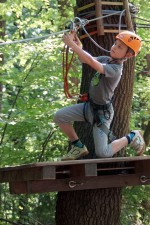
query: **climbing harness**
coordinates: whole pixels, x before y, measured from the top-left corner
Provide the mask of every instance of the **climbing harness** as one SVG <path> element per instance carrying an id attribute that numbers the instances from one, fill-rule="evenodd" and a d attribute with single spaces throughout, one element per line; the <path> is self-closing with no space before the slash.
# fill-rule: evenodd
<path id="1" fill-rule="evenodd" d="M 87 103 L 90 103 L 91 108 L 93 112 L 93 127 L 96 124 L 108 137 L 108 139 L 109 143 L 110 143 L 116 139 L 116 136 L 114 136 L 113 132 L 110 130 L 108 128 L 105 124 L 102 117 L 104 116 L 106 120 L 109 120 L 110 118 L 110 113 L 109 109 L 112 103 L 112 101 L 109 103 L 102 105 L 96 104 L 90 99 L 88 94 L 86 93 L 82 95 L 79 95 L 79 100 L 84 103 L 83 110 L 83 115 L 86 123 L 87 122 L 88 122 L 86 115 Z M 104 114 L 105 115 L 100 115 L 99 112 L 99 110 L 103 110 Z"/>
<path id="2" fill-rule="evenodd" d="M 96 104 L 91 100 L 93 99 L 89 99 L 89 102 L 91 107 L 93 111 L 93 127 L 96 124 L 108 137 L 109 142 L 111 142 L 117 138 L 114 136 L 112 131 L 108 129 L 108 128 L 105 124 L 103 118 L 103 117 L 107 120 L 111 119 L 110 118 L 110 113 L 109 109 L 112 103 L 112 101 L 109 103 L 102 105 Z M 102 115 L 99 114 L 99 110 L 102 110 L 104 114 Z"/>

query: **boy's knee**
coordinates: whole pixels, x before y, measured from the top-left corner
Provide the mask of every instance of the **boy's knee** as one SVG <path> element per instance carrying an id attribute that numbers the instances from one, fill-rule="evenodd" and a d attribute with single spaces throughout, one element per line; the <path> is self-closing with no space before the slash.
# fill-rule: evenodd
<path id="1" fill-rule="evenodd" d="M 100 149 L 102 150 L 98 149 L 98 150 L 95 149 L 96 156 L 99 158 L 110 158 L 114 155 L 113 154 L 110 148 L 109 147 L 105 149 Z"/>
<path id="2" fill-rule="evenodd" d="M 67 123 L 69 122 L 67 117 L 63 110 L 61 109 L 57 111 L 54 115 L 54 119 L 53 120 L 56 124 Z"/>
<path id="3" fill-rule="evenodd" d="M 59 124 L 60 118 L 61 116 L 59 115 L 61 115 L 59 111 L 59 109 L 54 115 L 53 121 L 57 124 L 58 122 Z"/>

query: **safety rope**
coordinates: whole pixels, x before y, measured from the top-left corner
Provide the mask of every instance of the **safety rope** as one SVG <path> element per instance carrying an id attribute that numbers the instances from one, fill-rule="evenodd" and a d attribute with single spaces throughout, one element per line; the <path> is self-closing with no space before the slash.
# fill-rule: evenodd
<path id="1" fill-rule="evenodd" d="M 45 39 L 51 36 L 56 36 L 60 34 L 62 34 L 66 32 L 68 32 L 72 29 L 68 29 L 64 30 L 57 32 L 42 36 L 37 37 L 33 37 L 19 40 L 14 41 L 10 41 L 2 42 L 2 39 L 0 45 L 1 46 L 15 44 L 22 43 L 30 41 L 32 41 L 40 39 Z M 78 26 L 82 25 L 81 26 L 85 25 L 84 26 L 88 23 L 101 19 L 115 15 L 120 14 L 124 11 L 116 11 L 114 12 L 104 16 L 99 17 L 89 20 L 84 20 L 83 22 L 83 19 L 81 24 L 80 24 L 75 23 L 75 27 L 77 24 Z M 142 18 L 138 17 L 134 15 L 132 16 L 135 18 L 136 18 L 149 22 L 149 20 L 145 20 Z M 77 16 L 76 18 L 78 18 Z"/>
<path id="2" fill-rule="evenodd" d="M 121 29 L 121 23 L 122 17 L 125 12 L 125 8 L 121 13 L 119 19 L 119 32 L 117 33 L 120 33 Z"/>
<path id="3" fill-rule="evenodd" d="M 51 36 L 56 36 L 60 34 L 64 34 L 65 32 L 69 32 L 70 30 L 71 29 L 67 29 L 65 30 L 64 30 L 57 32 L 42 36 L 29 38 L 18 40 L 14 41 L 10 41 L 2 42 L 2 39 L 0 45 L 1 46 L 9 45 L 13 44 L 24 43 L 30 41 L 32 41 L 40 39 L 45 39 Z M 87 20 L 86 24 L 87 23 L 89 23 L 96 20 L 111 16 L 117 14 L 119 14 L 124 11 L 118 11 L 116 12 L 115 12 L 111 14 L 100 17 L 94 18 L 96 19 Z M 146 22 L 150 22 L 150 21 L 136 16 L 134 14 L 133 17 Z M 132 16 L 132 13 L 131 14 Z"/>
<path id="4" fill-rule="evenodd" d="M 113 15 L 120 14 L 119 20 L 119 24 L 118 27 L 119 25 L 118 33 L 120 33 L 121 27 L 121 21 L 122 17 L 125 12 L 125 8 L 124 10 L 115 12 L 104 16 L 98 17 L 94 19 L 88 20 L 86 19 L 85 21 L 79 18 L 80 17 L 75 17 L 75 22 L 76 20 L 80 21 L 76 24 L 80 24 L 79 25 L 84 31 L 89 38 L 96 46 L 97 47 L 106 52 L 110 53 L 111 52 L 105 49 L 101 46 L 97 44 L 97 43 L 90 35 L 85 28 L 85 25 L 96 20 L 111 16 Z"/>
<path id="5" fill-rule="evenodd" d="M 106 17 L 109 17 L 114 15 L 120 14 L 122 11 L 117 11 L 104 16 L 101 16 L 101 17 L 96 17 L 97 18 L 91 19 L 91 20 L 88 20 L 89 22 L 93 22 L 93 21 L 99 20 L 99 19 L 106 18 Z M 124 10 L 123 10 L 124 11 Z"/>
<path id="6" fill-rule="evenodd" d="M 76 95 L 78 94 L 71 94 L 69 90 L 68 76 L 70 68 L 74 58 L 75 53 L 74 52 L 73 50 L 71 57 L 70 61 L 70 63 L 68 58 L 69 54 L 69 47 L 66 45 L 64 45 L 63 54 L 63 72 L 64 88 L 64 92 L 67 98 L 72 98 Z"/>
<path id="7" fill-rule="evenodd" d="M 71 30 L 69 29 L 65 30 L 63 30 L 58 32 L 49 34 L 47 35 L 36 37 L 35 37 L 24 39 L 14 41 L 6 42 L 1 42 L 0 45 L 1 46 L 15 44 L 21 43 L 25 42 L 32 41 L 40 39 L 45 39 L 51 36 L 56 36 L 60 34 L 65 34 L 63 33 L 68 32 Z"/>
<path id="8" fill-rule="evenodd" d="M 90 20 L 85 20 L 85 21 L 80 19 L 79 17 L 75 17 L 75 20 L 77 20 L 81 23 L 76 23 L 80 25 L 78 26 L 81 27 L 87 35 L 92 42 L 99 48 L 104 51 L 109 52 L 111 52 L 105 49 L 101 46 L 97 44 L 95 40 L 91 37 L 85 28 L 85 24 L 89 23 Z M 99 18 L 101 18 L 100 16 Z"/>

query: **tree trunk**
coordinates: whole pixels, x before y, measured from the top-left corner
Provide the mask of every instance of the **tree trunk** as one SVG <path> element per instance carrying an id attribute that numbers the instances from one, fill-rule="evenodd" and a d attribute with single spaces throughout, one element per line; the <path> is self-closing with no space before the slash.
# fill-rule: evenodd
<path id="1" fill-rule="evenodd" d="M 120 223 L 119 219 L 120 215 L 121 203 L 121 188 L 111 188 L 107 189 L 102 189 L 90 190 L 65 192 L 60 192 L 58 196 L 56 212 L 56 225 L 119 225 Z M 133 81 L 134 63 L 133 59 L 124 63 L 124 68 L 122 78 L 115 92 L 114 100 L 113 104 L 114 106 L 115 114 L 114 119 L 112 125 L 112 129 L 114 133 L 118 138 L 121 137 L 127 133 L 129 129 L 129 123 L 131 107 L 133 91 Z M 89 124 L 85 123 L 79 123 L 78 121 L 75 125 L 76 130 L 80 138 L 90 151 L 90 154 L 85 158 L 95 158 L 94 147 L 92 135 L 92 128 Z M 92 38 L 100 45 L 105 49 L 109 50 L 113 43 L 115 34 L 105 33 L 104 36 L 93 35 Z M 94 72 L 89 66 L 83 64 L 83 69 L 81 89 L 81 93 L 88 92 L 90 80 Z M 93 44 L 89 38 L 85 38 L 82 42 L 83 42 L 83 48 L 94 56 L 103 55 L 109 55 L 102 51 Z M 118 23 L 119 17 L 114 15 L 113 17 L 109 17 L 104 21 L 109 24 L 114 23 Z M 82 6 L 94 2 L 89 0 L 77 0 L 77 8 Z M 94 7 L 85 10 L 86 12 L 94 10 Z M 122 151 L 118 155 L 123 156 L 125 151 Z M 111 6 L 107 6 L 107 9 L 115 9 Z M 120 8 L 115 7 L 116 10 L 120 10 Z"/>
<path id="2" fill-rule="evenodd" d="M 58 194 L 58 198 L 56 210 L 56 224 L 59 225 L 115 225 L 119 225 L 120 205 L 120 201 L 117 200 L 121 198 L 121 194 L 120 189 L 114 188 L 112 189 L 106 189 L 88 190 L 80 191 L 66 192 L 62 192 Z"/>

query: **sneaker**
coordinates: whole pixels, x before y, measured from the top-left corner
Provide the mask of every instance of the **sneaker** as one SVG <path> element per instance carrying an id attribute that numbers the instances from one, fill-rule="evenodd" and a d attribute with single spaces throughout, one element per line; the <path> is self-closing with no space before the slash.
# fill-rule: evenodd
<path id="1" fill-rule="evenodd" d="M 88 154 L 89 153 L 85 145 L 81 148 L 78 147 L 73 145 L 71 150 L 64 156 L 61 158 L 61 161 L 70 160 L 75 160 L 79 158 Z"/>
<path id="2" fill-rule="evenodd" d="M 139 156 L 143 155 L 143 153 L 145 149 L 145 144 L 143 136 L 141 131 L 136 130 L 132 130 L 134 131 L 130 131 L 136 134 L 135 135 L 133 138 L 133 140 L 132 140 L 130 145 L 132 146 L 130 147 L 133 147 L 137 153 L 138 157 Z"/>

